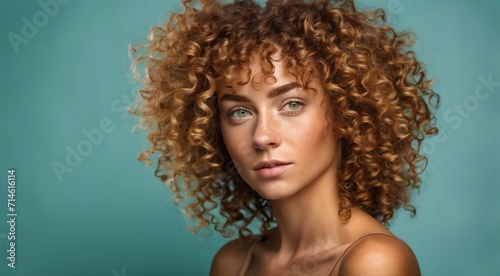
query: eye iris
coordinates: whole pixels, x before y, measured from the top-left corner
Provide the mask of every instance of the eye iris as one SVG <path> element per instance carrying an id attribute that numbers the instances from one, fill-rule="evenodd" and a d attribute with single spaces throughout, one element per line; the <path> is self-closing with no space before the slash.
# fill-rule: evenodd
<path id="1" fill-rule="evenodd" d="M 248 111 L 247 111 L 243 109 L 238 109 L 240 110 L 237 110 L 233 112 L 233 116 L 237 118 L 242 118 L 247 116 L 248 115 Z"/>
<path id="2" fill-rule="evenodd" d="M 247 111 L 245 110 L 239 110 L 238 112 L 238 116 L 241 117 L 245 117 L 247 115 Z"/>
<path id="3" fill-rule="evenodd" d="M 289 105 L 290 110 L 298 110 L 300 107 L 300 103 L 295 101 L 294 102 L 290 102 Z"/>

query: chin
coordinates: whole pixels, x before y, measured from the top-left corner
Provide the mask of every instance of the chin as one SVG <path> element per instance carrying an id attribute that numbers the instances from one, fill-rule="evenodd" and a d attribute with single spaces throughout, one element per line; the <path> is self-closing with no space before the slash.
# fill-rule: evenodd
<path id="1" fill-rule="evenodd" d="M 287 189 L 283 189 L 283 187 L 280 187 L 271 191 L 270 189 L 258 189 L 257 191 L 261 197 L 262 197 L 270 201 L 280 200 L 288 198 L 294 195 L 296 193 Z"/>

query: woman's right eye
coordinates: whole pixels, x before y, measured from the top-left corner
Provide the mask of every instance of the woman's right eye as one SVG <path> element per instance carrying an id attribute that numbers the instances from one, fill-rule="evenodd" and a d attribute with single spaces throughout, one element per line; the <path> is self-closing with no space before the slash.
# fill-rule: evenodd
<path id="1" fill-rule="evenodd" d="M 229 113 L 229 117 L 237 119 L 239 119 L 247 117 L 251 114 L 250 113 L 248 110 L 240 108 L 236 108 L 238 109 L 232 109 Z"/>

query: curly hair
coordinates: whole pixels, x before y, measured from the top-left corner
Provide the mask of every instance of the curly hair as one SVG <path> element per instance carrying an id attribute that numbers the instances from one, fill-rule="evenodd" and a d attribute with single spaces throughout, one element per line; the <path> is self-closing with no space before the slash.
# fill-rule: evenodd
<path id="1" fill-rule="evenodd" d="M 398 32 L 386 25 L 385 14 L 381 9 L 369 12 L 357 11 L 352 0 L 343 1 L 313 0 L 269 0 L 264 7 L 250 0 L 237 0 L 231 4 L 211 0 L 192 1 L 183 0 L 183 13 L 173 13 L 164 26 L 155 26 L 150 30 L 148 42 L 130 47 L 133 68 L 144 64 L 143 89 L 139 91 L 140 100 L 133 113 L 139 116 L 151 148 L 140 153 L 139 159 L 150 164 L 154 154 L 157 161 L 155 175 L 163 181 L 175 195 L 175 204 L 183 203 L 185 214 L 196 222 L 197 229 L 211 225 L 224 236 L 230 236 L 236 228 L 240 238 L 251 235 L 250 224 L 254 221 L 261 221 L 260 232 L 265 233 L 270 230 L 274 219 L 269 201 L 255 193 L 236 172 L 222 139 L 216 98 L 220 81 L 234 81 L 247 82 L 251 77 L 250 65 L 255 54 L 260 55 L 262 71 L 266 74 L 273 74 L 272 55 L 279 52 L 288 71 L 307 84 L 315 73 L 319 75 L 326 92 L 327 116 L 333 134 L 340 138 L 342 150 L 338 189 L 341 200 L 338 214 L 342 220 L 349 220 L 352 206 L 358 206 L 383 223 L 387 223 L 393 216 L 395 209 L 403 207 L 415 214 L 416 210 L 410 203 L 410 192 L 419 187 L 421 181 L 419 175 L 425 168 L 427 160 L 419 151 L 425 136 L 438 133 L 431 110 L 439 106 L 439 96 L 431 88 L 432 81 L 427 78 L 423 67 L 411 49 L 414 40 L 410 32 Z M 215 214 L 217 208 L 224 219 Z"/>

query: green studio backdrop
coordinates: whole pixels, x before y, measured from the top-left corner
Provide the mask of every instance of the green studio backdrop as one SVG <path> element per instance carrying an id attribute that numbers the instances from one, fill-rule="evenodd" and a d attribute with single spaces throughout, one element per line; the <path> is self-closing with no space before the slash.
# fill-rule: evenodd
<path id="1" fill-rule="evenodd" d="M 172 195 L 135 156 L 148 146 L 143 134 L 132 135 L 136 119 L 127 114 L 125 106 L 133 102 L 138 84 L 131 82 L 127 46 L 144 40 L 151 25 L 161 24 L 171 11 L 181 10 L 177 1 L 83 1 L 75 0 L 1 1 L 0 5 L 1 108 L 0 114 L 0 216 L 4 222 L 0 224 L 0 275 L 208 275 L 212 257 L 225 240 L 216 232 L 211 236 L 195 236 L 186 230 L 188 223 L 178 208 L 168 200 Z M 365 0 L 359 3 L 362 9 L 383 8 L 387 10 L 390 23 L 401 29 L 411 28 L 418 38 L 417 53 L 436 80 L 435 90 L 442 95 L 442 104 L 436 118 L 442 134 L 424 143 L 430 161 L 421 190 L 414 199 L 419 214 L 412 220 L 407 212 L 399 212 L 390 229 L 410 244 L 417 255 L 424 275 L 500 275 L 500 53 L 500 1 Z M 9 209 L 8 169 L 14 169 L 11 178 L 15 179 L 15 209 Z M 9 267 L 10 245 L 15 235 L 15 268 Z M 15 213 L 14 233 L 10 232 Z"/>

